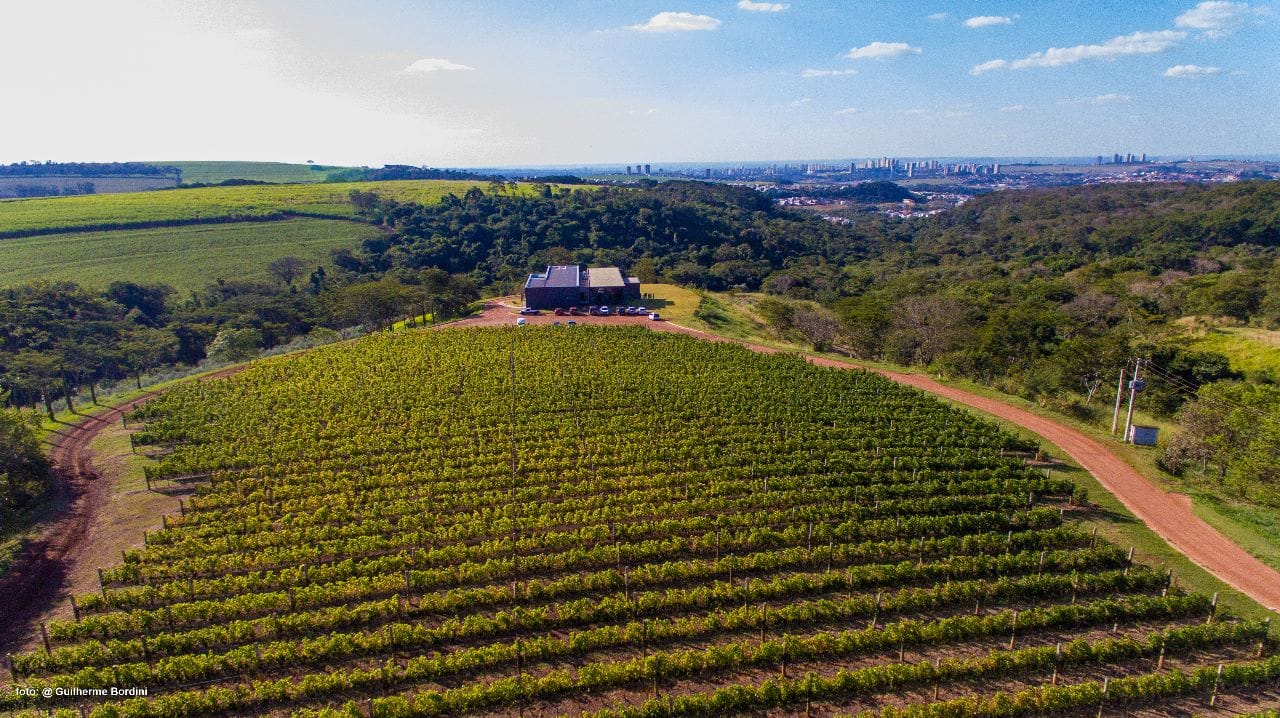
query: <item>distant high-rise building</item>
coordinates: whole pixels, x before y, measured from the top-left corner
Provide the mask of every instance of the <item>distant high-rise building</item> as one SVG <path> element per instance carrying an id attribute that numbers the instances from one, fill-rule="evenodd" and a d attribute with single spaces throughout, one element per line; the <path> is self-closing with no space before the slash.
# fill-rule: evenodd
<path id="1" fill-rule="evenodd" d="M 1096 164 L 1098 165 L 1102 165 L 1104 161 L 1104 160 L 1103 156 L 1099 155 L 1096 159 Z"/>
<path id="2" fill-rule="evenodd" d="M 993 165 L 993 167 L 992 174 L 998 174 L 1000 173 L 1000 169 L 1001 167 L 999 163 L 997 163 Z"/>
<path id="3" fill-rule="evenodd" d="M 626 172 L 627 176 L 632 174 L 632 169 L 631 165 L 627 165 L 626 168 Z"/>
<path id="4" fill-rule="evenodd" d="M 651 168 L 650 164 L 644 164 L 643 166 L 644 174 L 647 175 L 651 175 Z"/>
<path id="5" fill-rule="evenodd" d="M 1147 163 L 1147 155 L 1145 152 L 1141 154 L 1141 160 L 1139 160 L 1143 163 Z"/>
<path id="6" fill-rule="evenodd" d="M 707 167 L 704 171 L 704 178 L 710 179 L 711 175 L 711 169 Z"/>
<path id="7" fill-rule="evenodd" d="M 1120 164 L 1122 161 L 1122 156 L 1118 153 L 1113 153 L 1113 164 Z"/>

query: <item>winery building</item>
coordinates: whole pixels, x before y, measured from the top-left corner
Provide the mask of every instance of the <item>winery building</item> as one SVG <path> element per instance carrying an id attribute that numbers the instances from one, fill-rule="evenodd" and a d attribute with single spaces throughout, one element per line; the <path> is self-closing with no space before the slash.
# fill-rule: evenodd
<path id="1" fill-rule="evenodd" d="M 639 279 L 634 277 L 625 277 L 617 267 L 582 268 L 578 265 L 547 266 L 546 272 L 530 274 L 523 288 L 524 306 L 537 309 L 597 305 L 618 305 L 638 301 L 641 296 Z"/>

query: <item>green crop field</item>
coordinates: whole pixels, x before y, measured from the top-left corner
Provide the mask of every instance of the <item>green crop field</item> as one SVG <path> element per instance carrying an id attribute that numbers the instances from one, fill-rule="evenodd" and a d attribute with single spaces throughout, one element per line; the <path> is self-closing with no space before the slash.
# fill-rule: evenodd
<path id="1" fill-rule="evenodd" d="M 230 179 L 244 179 L 278 183 L 313 183 L 323 181 L 329 172 L 345 168 L 336 166 L 319 166 L 273 162 L 192 161 L 161 162 L 151 164 L 178 167 L 182 173 L 181 178 L 183 183 L 215 183 Z"/>
<path id="2" fill-rule="evenodd" d="M 1212 694 L 1218 710 L 1250 710 L 1239 694 L 1274 698 L 1280 667 L 1261 621 L 1236 620 L 1063 517 L 1073 484 L 1023 464 L 1018 441 L 970 415 L 869 373 L 818 368 L 795 356 L 754 354 L 740 347 L 635 327 L 513 327 L 375 334 L 357 342 L 261 362 L 228 379 L 177 386 L 133 415 L 138 443 L 173 447 L 146 475 L 160 489 L 199 486 L 179 512 L 101 575 L 101 591 L 75 597 L 75 618 L 49 623 L 47 647 L 14 656 L 0 708 L 23 715 L 164 716 L 589 716 L 593 718 L 778 715 L 914 717 L 1188 715 L 1205 710 Z M 60 689 L 146 687 L 147 696 L 65 695 Z"/>
<path id="3" fill-rule="evenodd" d="M 299 211 L 341 217 L 351 216 L 354 210 L 348 199 L 351 190 L 370 191 L 398 200 L 431 203 L 450 193 L 460 196 L 473 186 L 488 191 L 488 184 L 483 182 L 441 180 L 401 180 L 383 182 L 294 185 L 268 185 L 182 189 L 121 194 L 6 200 L 0 201 L 0 235 L 74 228 L 108 228 L 114 225 L 147 222 L 185 221 L 229 217 L 258 217 L 274 215 L 284 211 Z M 515 192 L 531 193 L 532 185 L 521 185 Z"/>
<path id="4" fill-rule="evenodd" d="M 267 263 L 282 256 L 296 256 L 316 265 L 328 264 L 331 248 L 356 248 L 361 240 L 379 234 L 376 227 L 348 221 L 305 218 L 270 222 L 251 222 L 46 235 L 0 240 L 0 288 L 38 279 L 73 281 L 87 287 L 104 288 L 115 280 L 165 283 L 182 291 L 197 289 L 217 279 L 268 280 Z"/>

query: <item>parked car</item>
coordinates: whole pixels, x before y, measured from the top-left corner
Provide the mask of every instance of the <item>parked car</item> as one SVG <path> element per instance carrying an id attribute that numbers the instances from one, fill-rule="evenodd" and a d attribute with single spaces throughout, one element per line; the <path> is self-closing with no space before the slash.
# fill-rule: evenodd
<path id="1" fill-rule="evenodd" d="M 526 306 L 521 309 L 519 313 L 522 315 L 538 315 L 540 310 Z"/>
<path id="2" fill-rule="evenodd" d="M 572 316 L 578 316 L 586 312 L 576 307 L 571 307 L 569 310 L 569 314 Z"/>
<path id="3" fill-rule="evenodd" d="M 553 321 L 553 326 L 561 326 L 561 322 L 559 321 Z"/>
<path id="4" fill-rule="evenodd" d="M 610 308 L 607 306 L 600 306 L 598 310 L 600 316 L 610 316 Z"/>
<path id="5" fill-rule="evenodd" d="M 521 317 L 516 320 L 516 325 L 519 326 L 524 326 L 527 324 L 527 320 L 523 317 Z"/>
<path id="6" fill-rule="evenodd" d="M 566 326 L 576 326 L 577 322 L 573 320 L 569 320 L 566 322 Z"/>
<path id="7" fill-rule="evenodd" d="M 661 318 L 658 312 L 650 312 L 648 318 L 652 321 L 660 321 Z"/>
<path id="8" fill-rule="evenodd" d="M 639 306 L 638 308 L 637 306 L 637 313 L 641 315 L 644 315 L 649 313 L 647 308 L 643 306 Z"/>
<path id="9" fill-rule="evenodd" d="M 562 308 L 556 308 L 553 312 L 555 316 L 563 316 L 566 314 L 566 310 Z"/>
<path id="10" fill-rule="evenodd" d="M 588 308 L 588 314 L 594 316 L 599 314 L 599 307 L 594 305 L 593 305 Z"/>

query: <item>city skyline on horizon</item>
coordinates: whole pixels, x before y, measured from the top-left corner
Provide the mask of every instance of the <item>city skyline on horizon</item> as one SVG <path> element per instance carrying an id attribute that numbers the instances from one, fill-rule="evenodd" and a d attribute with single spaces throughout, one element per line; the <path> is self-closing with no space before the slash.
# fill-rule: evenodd
<path id="1" fill-rule="evenodd" d="M 25 71 L 0 76 L 0 90 L 24 111 L 0 116 L 0 134 L 23 141 L 0 145 L 0 161 L 263 160 L 375 166 L 392 163 L 452 167 L 582 167 L 646 161 L 656 165 L 762 162 L 748 157 L 837 159 L 862 157 L 1073 158 L 1132 151 L 1159 157 L 1280 155 L 1280 45 L 1271 6 L 1224 0 L 1163 0 L 1134 7 L 1086 1 L 1065 9 L 1053 2 L 887 3 L 865 6 L 818 2 L 771 3 L 748 0 L 595 3 L 579 0 L 537 6 L 490 0 L 461 4 L 398 0 L 370 6 L 344 0 L 319 4 L 290 0 L 222 0 L 212 3 L 65 1 L 6 7 L 6 25 L 18 29 L 0 49 L 0 60 Z M 59 52 L 29 63 L 53 35 L 60 39 Z"/>

